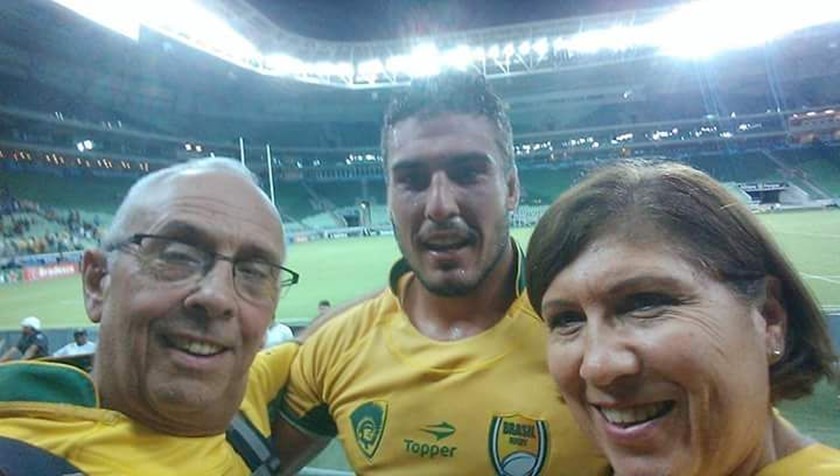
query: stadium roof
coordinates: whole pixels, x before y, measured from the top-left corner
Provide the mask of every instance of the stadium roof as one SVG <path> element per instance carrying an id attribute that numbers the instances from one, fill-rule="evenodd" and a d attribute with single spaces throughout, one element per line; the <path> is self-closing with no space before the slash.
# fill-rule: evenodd
<path id="1" fill-rule="evenodd" d="M 188 47 L 157 31 L 145 31 L 139 42 L 117 35 L 54 3 L 45 1 L 0 2 L 0 110 L 23 109 L 99 122 L 119 120 L 140 130 L 172 136 L 229 139 L 244 135 L 254 141 L 303 147 L 376 146 L 380 115 L 392 90 L 346 90 L 299 82 L 291 78 L 264 76 Z M 834 24 L 808 30 L 768 46 L 724 54 L 704 62 L 677 60 L 663 55 L 620 52 L 574 56 L 563 67 L 522 75 L 499 76 L 492 82 L 509 103 L 516 133 L 536 136 L 562 130 L 696 118 L 711 115 L 763 113 L 769 109 L 796 110 L 840 103 L 840 91 L 837 86 L 840 75 L 840 29 Z M 257 21 L 264 13 L 238 10 L 239 21 Z M 493 29 L 492 31 L 525 31 L 545 22 Z M 229 6 L 245 0 L 216 0 Z M 568 26 L 582 19 L 568 19 L 559 22 Z M 650 13 L 637 12 L 636 19 Z M 604 5 L 625 2 L 595 2 Z"/>
<path id="2" fill-rule="evenodd" d="M 247 0 L 279 27 L 302 36 L 325 40 L 361 42 L 452 33 L 554 19 L 587 16 L 625 10 L 636 10 L 677 4 L 681 0 L 523 0 L 519 1 L 501 0 L 359 0 L 352 1 L 338 0 L 309 0 L 305 1 L 277 0 Z"/>

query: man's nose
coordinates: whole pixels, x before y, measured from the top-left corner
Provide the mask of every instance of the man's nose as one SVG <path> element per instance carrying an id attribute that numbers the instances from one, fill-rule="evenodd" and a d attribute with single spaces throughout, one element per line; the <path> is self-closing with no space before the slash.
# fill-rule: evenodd
<path id="1" fill-rule="evenodd" d="M 456 195 L 457 191 L 454 184 L 450 181 L 445 172 L 439 171 L 433 174 L 431 178 L 426 206 L 426 217 L 432 221 L 438 223 L 442 223 L 458 215 L 459 211 Z"/>

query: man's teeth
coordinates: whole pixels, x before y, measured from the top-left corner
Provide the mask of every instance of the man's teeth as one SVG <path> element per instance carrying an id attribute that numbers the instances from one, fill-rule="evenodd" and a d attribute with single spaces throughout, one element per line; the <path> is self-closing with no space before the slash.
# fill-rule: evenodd
<path id="1" fill-rule="evenodd" d="M 656 417 L 664 415 L 672 407 L 672 402 L 663 402 L 653 404 L 636 406 L 631 408 L 614 409 L 599 407 L 599 410 L 608 422 L 624 426 L 630 426 L 648 421 Z"/>
<path id="2" fill-rule="evenodd" d="M 188 353 L 198 355 L 207 356 L 216 354 L 224 350 L 223 347 L 205 342 L 194 341 L 192 340 L 179 338 L 173 340 L 174 346 L 179 349 Z"/>
<path id="3" fill-rule="evenodd" d="M 442 250 L 458 248 L 462 247 L 466 244 L 466 240 L 458 239 L 460 240 L 450 241 L 428 242 L 427 245 L 430 249 L 437 250 Z"/>

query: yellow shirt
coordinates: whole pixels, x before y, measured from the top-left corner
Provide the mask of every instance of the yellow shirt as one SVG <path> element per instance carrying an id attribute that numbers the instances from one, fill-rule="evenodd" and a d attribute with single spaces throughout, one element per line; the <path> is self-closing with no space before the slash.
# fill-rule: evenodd
<path id="1" fill-rule="evenodd" d="M 326 436 L 338 435 L 357 474 L 437 475 L 507 474 L 512 475 L 592 475 L 609 473 L 607 464 L 579 430 L 565 405 L 559 399 L 546 365 L 547 329 L 530 305 L 522 290 L 501 321 L 481 334 L 457 341 L 441 342 L 430 339 L 415 330 L 396 297 L 414 275 L 404 272 L 405 264 L 399 261 L 392 272 L 392 285 L 398 293 L 389 290 L 333 319 L 304 342 L 293 364 L 281 412 L 289 422 L 305 432 Z"/>
<path id="2" fill-rule="evenodd" d="M 840 450 L 817 443 L 815 443 L 785 457 L 761 469 L 756 476 L 835 476 L 840 475 Z"/>
<path id="3" fill-rule="evenodd" d="M 86 373 L 68 365 L 39 362 L 17 362 L 0 365 L 0 435 L 24 441 L 64 458 L 87 474 L 96 475 L 251 475 L 244 462 L 226 441 L 224 434 L 202 437 L 185 437 L 162 434 L 132 420 L 120 412 L 100 408 L 98 395 L 93 383 Z M 297 345 L 293 343 L 273 348 L 258 355 L 251 369 L 245 399 L 241 408 L 254 425 L 265 435 L 269 434 L 269 405 L 287 379 L 290 362 L 296 353 Z"/>

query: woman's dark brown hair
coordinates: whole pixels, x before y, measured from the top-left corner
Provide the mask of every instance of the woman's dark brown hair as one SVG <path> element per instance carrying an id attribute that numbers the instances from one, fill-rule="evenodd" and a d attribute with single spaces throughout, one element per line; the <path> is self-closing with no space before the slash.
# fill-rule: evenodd
<path id="1" fill-rule="evenodd" d="M 825 320 L 817 303 L 775 242 L 745 204 L 708 175 L 683 164 L 625 161 L 608 166 L 596 171 L 556 200 L 536 226 L 528 246 L 527 277 L 529 298 L 535 310 L 540 311 L 544 294 L 556 275 L 573 262 L 591 242 L 608 234 L 631 239 L 655 238 L 679 253 L 681 257 L 745 297 L 754 297 L 767 277 L 776 276 L 782 285 L 781 301 L 789 316 L 783 357 L 770 367 L 771 400 L 794 399 L 811 393 L 815 384 L 823 377 L 831 377 L 834 355 Z"/>

